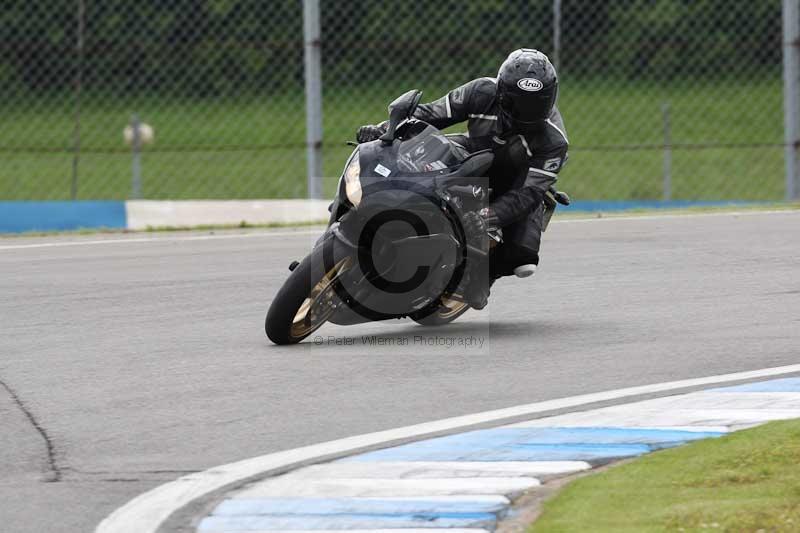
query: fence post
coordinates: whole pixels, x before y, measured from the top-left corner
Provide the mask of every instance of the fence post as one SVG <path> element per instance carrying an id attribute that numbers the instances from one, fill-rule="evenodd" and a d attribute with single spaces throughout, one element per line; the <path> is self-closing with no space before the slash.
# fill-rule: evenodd
<path id="1" fill-rule="evenodd" d="M 555 66 L 557 73 L 560 65 L 561 40 L 562 0 L 553 0 L 553 43 L 552 64 Z"/>
<path id="2" fill-rule="evenodd" d="M 783 66 L 784 100 L 785 142 L 786 194 L 786 201 L 793 201 L 800 198 L 800 185 L 798 151 L 800 147 L 800 97 L 798 93 L 800 86 L 800 0 L 783 0 Z"/>
<path id="3" fill-rule="evenodd" d="M 79 180 L 79 170 L 81 146 L 81 115 L 82 83 L 84 63 L 84 43 L 85 21 L 85 4 L 84 0 L 78 0 L 77 5 L 76 19 L 77 24 L 76 55 L 76 66 L 74 82 L 74 117 L 72 149 L 73 153 L 72 166 L 72 172 L 70 190 L 70 197 L 73 201 L 77 199 Z"/>
<path id="4" fill-rule="evenodd" d="M 142 143 L 141 130 L 141 123 L 137 114 L 134 114 L 131 119 L 132 137 L 132 168 L 131 199 L 142 199 L 142 194 L 141 159 L 141 147 Z"/>
<path id="5" fill-rule="evenodd" d="M 307 174 L 307 181 L 308 197 L 314 199 L 322 198 L 322 92 L 321 69 L 321 40 L 319 0 L 303 0 L 304 10 L 304 60 L 306 111 Z"/>
<path id="6" fill-rule="evenodd" d="M 663 128 L 663 138 L 664 148 L 663 156 L 662 199 L 668 202 L 672 197 L 672 152 L 671 129 L 671 111 L 669 101 L 662 104 Z"/>

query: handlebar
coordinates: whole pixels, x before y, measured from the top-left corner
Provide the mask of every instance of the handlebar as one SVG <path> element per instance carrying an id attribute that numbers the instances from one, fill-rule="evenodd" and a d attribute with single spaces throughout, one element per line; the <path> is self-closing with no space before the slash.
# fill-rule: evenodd
<path id="1" fill-rule="evenodd" d="M 457 195 L 476 199 L 482 201 L 487 199 L 491 195 L 491 190 L 480 186 L 455 185 L 447 187 L 447 190 L 452 193 Z"/>

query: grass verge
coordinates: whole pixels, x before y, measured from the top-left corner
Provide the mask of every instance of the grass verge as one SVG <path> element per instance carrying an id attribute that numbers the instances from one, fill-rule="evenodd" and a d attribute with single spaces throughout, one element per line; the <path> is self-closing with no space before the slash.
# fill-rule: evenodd
<path id="1" fill-rule="evenodd" d="M 578 479 L 545 504 L 541 515 L 528 533 L 587 531 L 598 532 L 622 532 L 699 531 L 703 530 L 768 532 L 800 531 L 800 420 L 778 422 L 673 449 L 658 452 L 597 474 Z"/>
<path id="2" fill-rule="evenodd" d="M 146 199 L 251 198 L 289 198 L 306 196 L 306 168 L 304 94 L 288 93 L 191 100 L 164 97 L 97 95 L 87 94 L 81 112 L 82 153 L 76 161 L 70 149 L 75 124 L 69 96 L 0 102 L 0 199 L 70 199 L 74 167 L 78 199 L 126 199 L 131 193 L 131 155 L 122 140 L 122 130 L 134 111 L 155 128 L 155 141 L 142 154 L 142 187 Z M 576 199 L 653 199 L 662 197 L 664 142 L 663 105 L 669 103 L 671 110 L 671 169 L 673 198 L 768 201 L 783 198 L 784 184 L 782 84 L 779 77 L 754 81 L 657 84 L 566 79 L 558 98 L 572 146 L 569 164 L 565 167 L 560 185 Z M 369 87 L 325 88 L 323 133 L 324 189 L 331 195 L 352 147 L 346 145 L 359 125 L 385 119 L 387 102 L 411 87 L 424 89 L 426 102 L 437 98 L 453 87 L 411 82 L 403 86 L 379 84 Z M 751 105 L 756 94 L 760 105 Z M 450 130 L 464 131 L 464 124 Z M 467 80 L 454 79 L 453 86 Z"/>

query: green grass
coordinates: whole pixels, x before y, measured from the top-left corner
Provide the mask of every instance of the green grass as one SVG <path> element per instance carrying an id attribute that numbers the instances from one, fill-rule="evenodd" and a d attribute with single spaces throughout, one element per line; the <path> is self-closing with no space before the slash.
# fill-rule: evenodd
<path id="1" fill-rule="evenodd" d="M 719 439 L 709 439 L 678 448 L 657 452 L 640 459 L 574 481 L 553 499 L 545 503 L 542 517 L 528 530 L 533 533 L 588 531 L 597 532 L 643 532 L 716 530 L 744 532 L 769 531 L 800 531 L 800 420 L 771 423 L 760 427 L 731 434 Z"/>
<path id="2" fill-rule="evenodd" d="M 116 98 L 87 95 L 81 112 L 82 152 L 79 163 L 78 198 L 83 199 L 126 199 L 130 193 L 131 157 L 122 141 L 121 131 L 134 111 L 156 128 L 156 141 L 143 155 L 144 196 L 155 199 L 300 197 L 306 195 L 305 126 L 302 92 L 288 94 L 195 101 L 166 98 Z M 571 158 L 562 175 L 562 187 L 578 199 L 652 199 L 661 197 L 663 151 L 659 147 L 620 151 L 601 148 L 610 145 L 659 145 L 663 140 L 661 103 L 671 103 L 673 143 L 782 143 L 781 83 L 777 78 L 768 82 L 654 85 L 564 80 L 560 102 L 572 144 Z M 68 98 L 22 99 L 0 103 L 4 128 L 0 128 L 0 199 L 69 199 L 73 160 L 70 149 L 74 125 L 73 107 Z M 680 199 L 712 199 L 777 200 L 783 197 L 783 153 L 780 147 L 673 149 L 673 197 Z M 380 86 L 371 90 L 326 88 L 324 96 L 324 167 L 326 195 L 332 194 L 342 165 L 352 148 L 345 145 L 359 124 L 383 120 L 388 100 L 409 87 Z M 446 88 L 423 87 L 428 101 L 441 95 Z"/>

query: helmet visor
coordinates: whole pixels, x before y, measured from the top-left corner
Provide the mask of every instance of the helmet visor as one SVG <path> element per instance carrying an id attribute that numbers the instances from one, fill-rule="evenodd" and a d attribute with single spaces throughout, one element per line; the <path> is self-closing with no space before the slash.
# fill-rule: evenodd
<path id="1" fill-rule="evenodd" d="M 516 122 L 524 124 L 530 124 L 540 122 L 549 117 L 555 103 L 557 91 L 557 85 L 553 85 L 539 91 L 522 93 L 514 91 L 504 94 L 501 101 L 501 106 L 504 112 L 508 115 Z"/>

